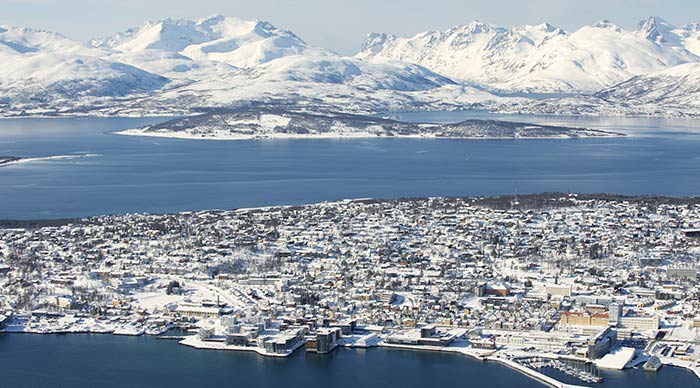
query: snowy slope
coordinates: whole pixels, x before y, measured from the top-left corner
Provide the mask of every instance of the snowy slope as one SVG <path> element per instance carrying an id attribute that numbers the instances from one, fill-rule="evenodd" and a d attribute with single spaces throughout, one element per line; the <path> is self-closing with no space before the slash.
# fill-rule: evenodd
<path id="1" fill-rule="evenodd" d="M 24 105 L 4 106 L 6 111 L 29 110 L 45 112 L 72 111 L 87 112 L 99 109 L 102 114 L 132 114 L 160 112 L 187 113 L 193 110 L 275 102 L 282 104 L 331 107 L 351 111 L 435 108 L 442 105 L 454 109 L 500 99 L 490 93 L 456 84 L 451 80 L 418 65 L 392 61 L 364 61 L 356 58 L 340 56 L 330 51 L 311 47 L 293 33 L 277 28 L 266 22 L 251 21 L 216 16 L 197 20 L 166 20 L 146 24 L 111 37 L 91 41 L 89 47 L 76 46 L 74 53 L 47 52 L 45 56 L 11 62 L 6 60 L 0 64 L 17 82 L 34 78 L 45 63 L 50 68 L 62 64 L 58 72 L 47 71 L 44 77 L 55 75 L 72 80 L 52 92 L 56 97 L 32 105 L 31 101 L 42 89 L 30 85 L 22 86 L 26 94 L 11 101 L 22 101 Z M 93 99 L 66 99 L 73 96 L 126 96 L 117 100 L 104 98 L 96 103 Z M 170 80 L 166 89 L 146 76 L 152 72 Z M 111 70 L 133 70 L 132 77 L 110 77 Z M 95 83 L 102 78 L 110 78 L 112 83 L 100 83 L 101 89 L 97 93 Z M 38 72 L 27 73 L 34 66 Z"/>
<path id="2" fill-rule="evenodd" d="M 200 139 L 233 140 L 271 138 L 324 138 L 355 137 L 424 137 L 479 138 L 566 138 L 589 137 L 613 137 L 622 135 L 616 133 L 577 128 L 536 125 L 530 124 L 489 120 L 469 120 L 453 124 L 413 123 L 368 116 L 363 116 L 332 112 L 309 112 L 288 110 L 277 108 L 249 108 L 237 110 L 229 110 L 172 120 L 156 125 L 122 131 L 121 134 L 128 135 Z"/>
<path id="3" fill-rule="evenodd" d="M 112 62 L 101 59 L 98 51 L 90 49 L 59 34 L 43 31 L 7 26 L 0 26 L 0 90 L 6 99 L 18 101 L 34 100 L 47 101 L 85 96 L 98 97 L 110 96 L 110 97 L 149 92 L 164 86 L 169 81 L 160 76 L 120 63 Z"/>
<path id="4" fill-rule="evenodd" d="M 685 47 L 681 39 L 671 32 L 674 28 L 657 18 L 652 18 L 633 31 L 627 31 L 606 20 L 570 33 L 545 23 L 538 26 L 527 26 L 508 29 L 477 22 L 443 31 L 431 31 L 418 34 L 411 38 L 402 38 L 385 34 L 370 34 L 357 57 L 369 60 L 391 59 L 417 63 L 439 73 L 453 78 L 481 84 L 495 89 L 507 91 L 552 92 L 592 92 L 626 80 L 637 75 L 650 73 L 680 64 L 700 60 Z"/>
<path id="5" fill-rule="evenodd" d="M 0 34 L 0 111 L 50 114 L 58 112 L 89 112 L 99 110 L 105 114 L 134 114 L 159 112 L 187 113 L 193 110 L 274 101 L 289 104 L 334 106 L 349 110 L 387 109 L 391 107 L 415 109 L 425 103 L 458 105 L 497 98 L 488 93 L 456 85 L 450 80 L 418 65 L 389 61 L 366 62 L 355 58 L 342 57 L 330 51 L 311 47 L 291 32 L 277 28 L 268 23 L 217 16 L 198 20 L 165 20 L 144 25 L 113 37 L 92 41 L 88 47 L 57 34 L 26 29 L 4 28 Z"/>
<path id="6" fill-rule="evenodd" d="M 625 116 L 700 117 L 700 62 L 679 65 L 656 73 L 638 76 L 592 95 L 581 95 L 535 101 L 522 101 L 509 106 L 505 105 L 499 110 L 504 113 L 547 114 L 559 114 Z"/>
<path id="7" fill-rule="evenodd" d="M 672 33 L 677 36 L 683 46 L 688 50 L 696 55 L 700 55 L 700 23 L 692 23 L 673 30 Z"/>
<path id="8" fill-rule="evenodd" d="M 337 56 L 308 56 L 301 55 L 280 58 L 250 69 L 243 69 L 227 78 L 219 79 L 205 79 L 177 88 L 163 91 L 153 96 L 150 101 L 160 106 L 225 107 L 261 104 L 303 106 L 351 112 L 428 109 L 471 107 L 503 99 L 487 92 L 461 85 L 417 65 L 391 62 L 369 63 L 357 59 Z"/>
<path id="9" fill-rule="evenodd" d="M 238 68 L 253 67 L 285 56 L 305 54 L 322 55 L 326 54 L 331 55 L 329 51 L 311 47 L 292 32 L 278 28 L 265 21 L 249 21 L 218 15 L 196 20 L 178 19 L 179 20 L 166 19 L 155 22 L 148 22 L 140 26 L 110 37 L 97 39 L 90 42 L 92 46 L 109 51 L 120 60 L 138 67 L 164 73 L 174 77 L 182 76 L 193 70 L 200 70 L 200 74 L 193 77 L 200 78 L 206 75 L 206 71 L 218 74 Z"/>
<path id="10" fill-rule="evenodd" d="M 681 65 L 655 73 L 636 77 L 632 79 L 597 93 L 596 96 L 613 103 L 638 105 L 647 104 L 655 104 L 659 106 L 667 106 L 686 107 L 690 109 L 700 108 L 700 62 Z"/>
<path id="11" fill-rule="evenodd" d="M 455 83 L 451 80 L 417 65 L 388 61 L 372 63 L 365 62 L 358 59 L 333 56 L 307 56 L 297 55 L 278 59 L 257 67 L 250 72 L 249 76 L 253 79 L 257 79 L 267 82 L 279 82 L 288 81 L 312 83 L 346 84 L 360 89 L 373 90 L 385 90 L 410 91 L 427 90 Z"/>
<path id="12" fill-rule="evenodd" d="M 277 104 L 352 112 L 402 110 L 479 108 L 513 112 L 554 113 L 600 113 L 625 114 L 632 112 L 662 114 L 700 108 L 694 99 L 698 82 L 696 63 L 700 49 L 700 28 L 696 25 L 676 27 L 656 17 L 643 21 L 635 31 L 627 31 L 606 20 L 570 33 L 548 24 L 507 29 L 477 22 L 440 32 L 426 32 L 409 39 L 383 34 L 371 34 L 357 57 L 346 57 L 309 45 L 293 33 L 264 22 L 216 16 L 195 20 L 165 20 L 150 22 L 110 37 L 93 40 L 86 46 L 56 33 L 6 26 L 0 27 L 0 114 L 107 114 L 111 115 L 186 114 L 207 109 Z M 584 92 L 588 95 L 545 100 L 495 96 L 488 89 L 518 92 Z"/>
<path id="13" fill-rule="evenodd" d="M 27 54 L 42 51 L 83 52 L 89 51 L 86 47 L 60 34 L 52 32 L 40 30 L 10 26 L 11 25 L 0 25 L 0 51 L 8 53 L 12 53 Z"/>

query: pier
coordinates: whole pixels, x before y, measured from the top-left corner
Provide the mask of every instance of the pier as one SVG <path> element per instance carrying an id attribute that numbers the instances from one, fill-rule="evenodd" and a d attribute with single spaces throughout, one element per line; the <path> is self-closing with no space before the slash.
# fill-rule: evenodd
<path id="1" fill-rule="evenodd" d="M 554 388 L 589 388 L 589 387 L 577 385 L 567 384 L 559 381 L 538 371 L 529 368 L 510 359 L 498 357 L 489 357 L 491 356 L 485 358 L 486 360 L 498 362 L 524 374 L 525 375 L 531 378 Z"/>

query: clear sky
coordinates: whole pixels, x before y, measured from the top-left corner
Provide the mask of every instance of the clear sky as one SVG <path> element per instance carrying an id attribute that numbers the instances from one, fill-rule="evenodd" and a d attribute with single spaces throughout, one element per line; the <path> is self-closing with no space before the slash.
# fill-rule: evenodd
<path id="1" fill-rule="evenodd" d="M 700 0 L 431 0 L 0 0 L 0 23 L 51 30 L 81 41 L 121 31 L 146 21 L 166 18 L 198 18 L 217 13 L 241 18 L 266 20 L 279 27 L 292 30 L 309 43 L 331 49 L 343 54 L 354 54 L 359 48 L 366 34 L 373 31 L 409 36 L 421 31 L 433 29 L 444 29 L 457 24 L 464 24 L 476 19 L 496 25 L 509 26 L 547 22 L 569 30 L 606 18 L 625 28 L 633 28 L 641 20 L 651 16 L 660 16 L 676 26 L 700 20 Z"/>

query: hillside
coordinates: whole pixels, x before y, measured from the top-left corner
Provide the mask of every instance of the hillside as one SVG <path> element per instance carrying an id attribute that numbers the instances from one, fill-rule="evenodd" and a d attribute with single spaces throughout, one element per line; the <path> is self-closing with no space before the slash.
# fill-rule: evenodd
<path id="1" fill-rule="evenodd" d="M 563 127 L 488 120 L 471 120 L 450 124 L 418 123 L 405 122 L 376 117 L 332 112 L 316 113 L 263 107 L 249 109 L 218 112 L 168 121 L 161 124 L 119 132 L 125 135 L 147 136 L 198 139 L 231 140 L 293 138 L 335 138 L 358 137 L 410 137 L 490 139 L 554 138 L 604 137 L 623 136 L 617 133 L 579 128 Z"/>
<path id="2" fill-rule="evenodd" d="M 692 50 L 697 51 L 697 36 L 690 33 L 683 39 L 676 35 L 691 28 L 676 29 L 659 18 L 650 18 L 635 31 L 628 31 L 606 20 L 569 32 L 546 23 L 536 26 L 525 26 L 508 29 L 476 21 L 442 31 L 427 31 L 408 38 L 375 33 L 369 35 L 357 57 L 368 60 L 390 59 L 416 63 L 446 76 L 486 86 L 500 91 L 551 93 L 594 92 L 642 74 L 650 73 L 700 59 Z"/>

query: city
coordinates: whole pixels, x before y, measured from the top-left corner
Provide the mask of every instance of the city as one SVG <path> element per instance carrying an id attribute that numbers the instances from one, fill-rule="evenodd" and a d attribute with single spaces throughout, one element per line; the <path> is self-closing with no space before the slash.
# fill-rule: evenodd
<path id="1" fill-rule="evenodd" d="M 688 0 L 489 1 L 179 0 L 127 0 L 92 2 L 81 0 L 0 0 L 0 388 L 453 388 L 457 387 L 520 388 L 700 388 L 700 20 L 700 2 Z"/>
<path id="2" fill-rule="evenodd" d="M 550 367 L 588 384 L 603 381 L 598 369 L 620 369 L 643 365 L 650 372 L 666 364 L 686 368 L 700 377 L 700 292 L 697 261 L 700 254 L 700 199 L 562 194 L 523 195 L 525 196 L 380 200 L 350 200 L 309 205 L 168 214 L 130 214 L 61 221 L 6 222 L 0 232 L 0 321 L 6 333 L 109 333 L 117 335 L 152 335 L 196 348 L 255 352 L 264 356 L 285 357 L 298 350 L 326 354 L 338 347 L 390 347 L 460 353 L 479 359 L 503 363 L 551 386 L 567 386 L 542 371 Z"/>

